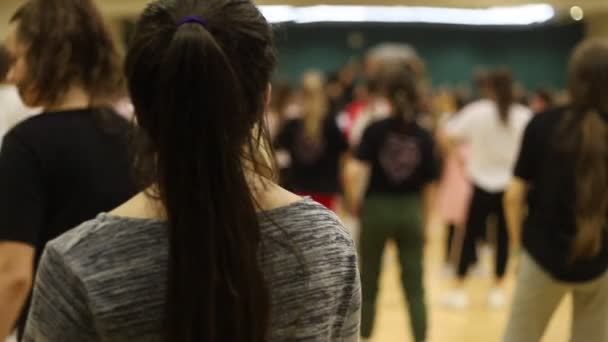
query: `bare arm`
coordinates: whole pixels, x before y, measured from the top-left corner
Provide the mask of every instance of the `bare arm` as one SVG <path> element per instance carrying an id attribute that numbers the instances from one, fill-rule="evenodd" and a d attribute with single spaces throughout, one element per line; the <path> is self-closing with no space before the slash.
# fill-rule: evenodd
<path id="1" fill-rule="evenodd" d="M 504 201 L 505 214 L 511 242 L 514 249 L 518 251 L 521 246 L 521 237 L 522 225 L 524 218 L 525 200 L 528 190 L 528 184 L 520 178 L 514 178 L 509 185 L 505 194 Z"/>
<path id="2" fill-rule="evenodd" d="M 34 247 L 27 244 L 16 242 L 0 242 L 0 341 L 4 341 L 11 333 L 17 319 L 31 289 L 33 277 Z"/>
<path id="3" fill-rule="evenodd" d="M 358 160 L 354 158 L 350 158 L 346 163 L 344 178 L 346 199 L 346 203 L 350 212 L 356 214 L 357 211 L 361 204 L 365 190 L 369 181 L 370 173 L 370 168 L 369 164 Z"/>

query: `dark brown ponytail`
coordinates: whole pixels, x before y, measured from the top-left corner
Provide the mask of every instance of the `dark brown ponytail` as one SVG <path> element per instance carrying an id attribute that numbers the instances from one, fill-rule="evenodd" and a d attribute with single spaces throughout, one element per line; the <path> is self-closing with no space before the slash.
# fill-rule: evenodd
<path id="1" fill-rule="evenodd" d="M 602 249 L 602 235 L 606 233 L 606 217 L 608 213 L 608 131 L 606 122 L 600 115 L 608 113 L 608 53 L 608 41 L 591 40 L 583 43 L 575 51 L 570 62 L 569 77 L 569 91 L 571 96 L 572 108 L 562 123 L 557 142 L 563 151 L 575 161 L 576 193 L 575 208 L 577 233 L 571 249 L 571 261 L 595 257 Z"/>
<path id="2" fill-rule="evenodd" d="M 410 68 L 404 65 L 393 66 L 390 70 L 386 70 L 386 89 L 389 100 L 393 108 L 393 114 L 401 119 L 403 124 L 410 124 L 416 121 L 420 105 L 420 98 L 415 75 Z"/>
<path id="3" fill-rule="evenodd" d="M 501 120 L 504 124 L 508 124 L 510 110 L 514 100 L 513 82 L 510 70 L 506 68 L 498 68 L 490 72 L 488 79 L 488 84 L 494 96 Z"/>
<path id="4" fill-rule="evenodd" d="M 127 58 L 127 74 L 138 121 L 150 144 L 148 156 L 152 183 L 156 184 L 158 195 L 166 211 L 169 230 L 170 254 L 168 269 L 165 321 L 165 341 L 267 342 L 270 316 L 270 298 L 258 257 L 261 241 L 261 232 L 254 199 L 248 183 L 248 174 L 254 174 L 265 158 L 255 155 L 254 150 L 264 149 L 257 139 L 261 131 L 266 92 L 275 60 L 271 28 L 253 3 L 246 0 L 158 0 L 149 5 L 140 19 Z"/>

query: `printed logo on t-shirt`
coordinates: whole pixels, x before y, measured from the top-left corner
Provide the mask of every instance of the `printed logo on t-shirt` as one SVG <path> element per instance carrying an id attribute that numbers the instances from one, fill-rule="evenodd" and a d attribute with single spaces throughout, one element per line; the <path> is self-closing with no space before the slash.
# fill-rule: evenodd
<path id="1" fill-rule="evenodd" d="M 300 132 L 298 135 L 295 148 L 295 152 L 299 161 L 305 164 L 312 164 L 318 161 L 322 156 L 325 150 L 326 146 L 326 142 L 322 139 L 317 140 L 309 136 L 304 132 Z"/>
<path id="2" fill-rule="evenodd" d="M 418 167 L 421 160 L 419 143 L 416 137 L 395 133 L 389 133 L 383 145 L 380 150 L 379 161 L 389 181 L 394 184 L 400 184 L 413 174 Z"/>

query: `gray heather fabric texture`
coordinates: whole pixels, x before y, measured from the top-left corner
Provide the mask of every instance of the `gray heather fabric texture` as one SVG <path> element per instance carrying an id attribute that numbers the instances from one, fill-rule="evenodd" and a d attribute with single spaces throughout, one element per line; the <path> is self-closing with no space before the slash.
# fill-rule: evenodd
<path id="1" fill-rule="evenodd" d="M 102 213 L 96 218 L 65 234 L 47 245 L 36 278 L 31 311 L 27 323 L 24 341 L 83 342 L 87 341 L 138 342 L 160 342 L 168 255 L 167 226 L 162 221 L 117 217 Z M 358 341 L 360 310 L 360 286 L 355 247 L 349 234 L 333 213 L 308 198 L 288 206 L 265 212 L 259 216 L 263 234 L 263 244 L 260 260 L 271 291 L 272 303 L 270 341 Z M 305 267 L 293 251 L 294 247 L 301 253 Z"/>

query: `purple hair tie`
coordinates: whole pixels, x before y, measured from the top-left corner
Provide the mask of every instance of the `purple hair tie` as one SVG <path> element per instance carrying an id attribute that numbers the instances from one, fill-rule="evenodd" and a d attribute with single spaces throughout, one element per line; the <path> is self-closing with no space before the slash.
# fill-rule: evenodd
<path id="1" fill-rule="evenodd" d="M 198 16 L 190 15 L 192 16 L 187 16 L 178 21 L 177 26 L 178 27 L 188 23 L 197 23 L 201 25 L 206 28 L 207 28 L 207 23 L 202 17 Z"/>

